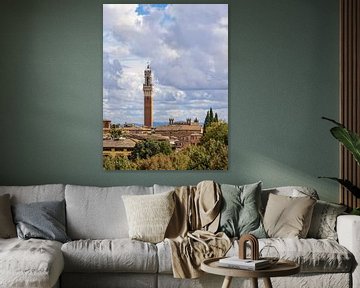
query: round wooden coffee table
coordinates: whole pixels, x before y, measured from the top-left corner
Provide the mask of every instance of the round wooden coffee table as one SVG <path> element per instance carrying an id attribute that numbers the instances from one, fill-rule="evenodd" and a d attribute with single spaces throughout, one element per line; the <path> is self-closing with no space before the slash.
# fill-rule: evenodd
<path id="1" fill-rule="evenodd" d="M 266 288 L 272 288 L 270 277 L 289 276 L 300 272 L 300 266 L 294 262 L 286 260 L 280 260 L 269 268 L 258 270 L 248 270 L 233 268 L 219 266 L 218 260 L 222 258 L 212 258 L 203 261 L 201 265 L 201 270 L 211 274 L 221 275 L 225 277 L 222 288 L 229 288 L 233 277 L 252 278 L 253 288 L 258 288 L 258 278 L 263 278 L 264 282 Z"/>

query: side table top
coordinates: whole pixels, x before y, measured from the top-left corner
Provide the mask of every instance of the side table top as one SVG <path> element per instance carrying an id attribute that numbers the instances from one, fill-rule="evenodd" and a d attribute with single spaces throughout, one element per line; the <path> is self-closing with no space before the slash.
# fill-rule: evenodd
<path id="1" fill-rule="evenodd" d="M 300 266 L 292 261 L 284 260 L 280 260 L 275 264 L 274 264 L 268 268 L 257 270 L 250 270 L 234 268 L 224 267 L 220 266 L 218 260 L 224 257 L 214 258 L 204 260 L 201 265 L 201 270 L 211 274 L 234 277 L 254 278 L 271 277 L 287 276 L 299 273 L 300 271 Z"/>

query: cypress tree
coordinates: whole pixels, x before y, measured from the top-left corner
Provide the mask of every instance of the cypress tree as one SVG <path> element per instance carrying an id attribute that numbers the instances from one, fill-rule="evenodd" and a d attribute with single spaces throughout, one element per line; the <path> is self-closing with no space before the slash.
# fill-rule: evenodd
<path id="1" fill-rule="evenodd" d="M 210 111 L 209 116 L 210 120 L 209 118 L 209 124 L 213 122 L 214 120 L 214 116 L 212 108 L 210 106 Z"/>

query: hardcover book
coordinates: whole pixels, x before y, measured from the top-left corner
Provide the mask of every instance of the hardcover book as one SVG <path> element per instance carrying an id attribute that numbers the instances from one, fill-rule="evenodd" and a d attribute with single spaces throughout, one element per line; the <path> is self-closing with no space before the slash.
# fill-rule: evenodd
<path id="1" fill-rule="evenodd" d="M 224 258 L 219 260 L 219 266 L 232 268 L 243 269 L 252 270 L 256 270 L 268 268 L 271 264 L 269 260 L 265 259 L 254 260 L 250 259 L 241 259 L 237 256 L 232 256 L 234 257 Z"/>

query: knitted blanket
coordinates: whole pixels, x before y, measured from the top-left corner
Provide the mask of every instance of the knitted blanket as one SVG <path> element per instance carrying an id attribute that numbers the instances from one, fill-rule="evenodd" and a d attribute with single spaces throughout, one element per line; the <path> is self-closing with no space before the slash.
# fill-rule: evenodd
<path id="1" fill-rule="evenodd" d="M 219 224 L 221 205 L 221 191 L 219 185 L 212 181 L 201 181 L 196 187 L 192 186 L 186 186 L 178 187 L 175 191 L 175 211 L 166 231 L 165 236 L 170 245 L 172 253 L 172 262 L 173 274 L 175 278 L 199 278 L 202 274 L 200 267 L 202 261 L 209 258 L 224 256 L 231 246 L 231 242 L 224 232 L 220 232 L 216 233 Z"/>

